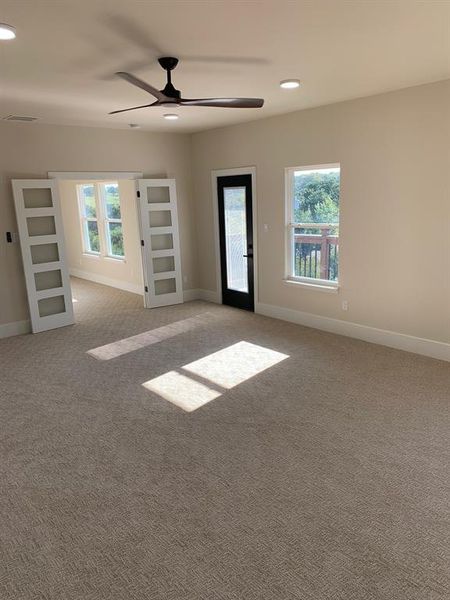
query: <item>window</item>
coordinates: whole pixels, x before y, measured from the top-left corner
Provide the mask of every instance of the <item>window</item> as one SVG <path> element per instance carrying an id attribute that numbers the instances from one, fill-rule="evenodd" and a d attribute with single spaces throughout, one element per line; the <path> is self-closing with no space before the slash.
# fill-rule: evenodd
<path id="1" fill-rule="evenodd" d="M 332 287 L 337 287 L 339 262 L 339 215 L 340 193 L 340 165 L 335 164 L 310 167 L 291 168 L 286 170 L 287 202 L 287 278 L 296 281 Z"/>
<path id="2" fill-rule="evenodd" d="M 119 191 L 119 187 L 117 182 L 100 184 L 100 192 L 103 208 L 105 227 L 105 232 L 107 251 L 108 256 L 122 258 L 124 257 L 123 237 Z"/>
<path id="3" fill-rule="evenodd" d="M 81 217 L 84 247 L 84 251 L 88 253 L 99 254 L 100 252 L 100 245 L 97 214 L 97 206 L 95 194 L 95 188 L 94 184 L 85 184 L 77 186 L 80 206 L 80 213 Z"/>
<path id="4" fill-rule="evenodd" d="M 84 253 L 107 256 L 113 258 L 124 259 L 124 250 L 122 220 L 119 191 L 119 186 L 117 182 L 100 183 L 89 183 L 77 185 L 77 190 L 80 212 Z"/>

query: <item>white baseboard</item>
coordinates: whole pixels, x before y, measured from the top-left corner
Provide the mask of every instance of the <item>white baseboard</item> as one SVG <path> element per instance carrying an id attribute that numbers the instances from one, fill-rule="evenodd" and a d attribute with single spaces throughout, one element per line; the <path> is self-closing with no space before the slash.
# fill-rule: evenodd
<path id="1" fill-rule="evenodd" d="M 255 309 L 256 313 L 313 328 L 386 346 L 397 349 L 419 354 L 446 361 L 450 361 L 450 344 L 446 343 L 417 337 L 388 330 L 380 329 L 364 325 L 316 315 L 309 313 L 262 303 L 256 303 Z"/>
<path id="2" fill-rule="evenodd" d="M 127 282 L 106 277 L 81 270 L 71 268 L 69 271 L 71 276 L 77 277 L 83 279 L 84 279 L 107 286 L 112 287 L 133 293 L 143 295 L 143 290 L 141 286 Z"/>
<path id="3" fill-rule="evenodd" d="M 20 321 L 3 324 L 0 324 L 0 338 L 5 338 L 18 335 L 26 334 L 31 332 L 31 325 L 29 320 Z"/>
<path id="4" fill-rule="evenodd" d="M 200 290 L 196 289 L 189 289 L 187 290 L 183 290 L 183 298 L 184 302 L 187 302 L 196 300 L 200 299 Z"/>
<path id="5" fill-rule="evenodd" d="M 209 302 L 220 304 L 221 304 L 221 299 L 219 294 L 215 291 L 207 290 L 203 289 L 199 289 L 199 299 Z"/>
<path id="6" fill-rule="evenodd" d="M 191 289 L 189 290 L 184 290 L 183 297 L 185 302 L 196 300 L 201 300 L 214 303 L 221 303 L 218 293 L 210 290 L 198 289 Z"/>

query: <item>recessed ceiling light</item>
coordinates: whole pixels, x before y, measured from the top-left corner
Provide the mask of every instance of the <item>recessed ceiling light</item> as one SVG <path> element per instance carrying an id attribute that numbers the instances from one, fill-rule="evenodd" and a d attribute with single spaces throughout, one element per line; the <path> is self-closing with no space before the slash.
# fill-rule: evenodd
<path id="1" fill-rule="evenodd" d="M 300 80 L 296 79 L 289 79 L 285 80 L 280 81 L 280 87 L 286 89 L 291 89 L 298 88 L 300 85 Z"/>
<path id="2" fill-rule="evenodd" d="M 9 25 L 4 23 L 0 23 L 0 40 L 10 40 L 15 38 L 16 37 L 15 28 Z"/>
<path id="3" fill-rule="evenodd" d="M 168 120 L 175 120 L 179 119 L 179 115 L 177 114 L 163 114 L 164 118 Z"/>

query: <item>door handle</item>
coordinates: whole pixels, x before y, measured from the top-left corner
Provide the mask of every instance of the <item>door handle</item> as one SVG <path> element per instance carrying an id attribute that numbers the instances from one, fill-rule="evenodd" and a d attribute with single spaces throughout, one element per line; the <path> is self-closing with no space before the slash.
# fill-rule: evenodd
<path id="1" fill-rule="evenodd" d="M 251 254 L 244 254 L 243 257 L 252 258 L 253 258 L 253 253 Z"/>

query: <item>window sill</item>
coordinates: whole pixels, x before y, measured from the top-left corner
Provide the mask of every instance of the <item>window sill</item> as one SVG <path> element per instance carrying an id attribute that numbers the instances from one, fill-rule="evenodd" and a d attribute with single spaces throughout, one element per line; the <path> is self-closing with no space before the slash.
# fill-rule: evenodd
<path id="1" fill-rule="evenodd" d="M 127 262 L 126 261 L 125 257 L 114 256 L 106 255 L 102 258 L 104 258 L 107 260 L 123 262 Z"/>
<path id="2" fill-rule="evenodd" d="M 116 261 L 125 263 L 127 258 L 123 257 L 118 257 L 93 253 L 85 252 L 82 254 L 83 258 L 87 258 L 99 260 L 104 260 L 118 262 Z"/>
<path id="3" fill-rule="evenodd" d="M 308 290 L 313 291 L 317 291 L 334 294 L 338 293 L 339 289 L 339 285 L 322 285 L 319 283 L 311 283 L 303 281 L 292 279 L 284 279 L 283 282 L 288 285 L 292 285 Z"/>

